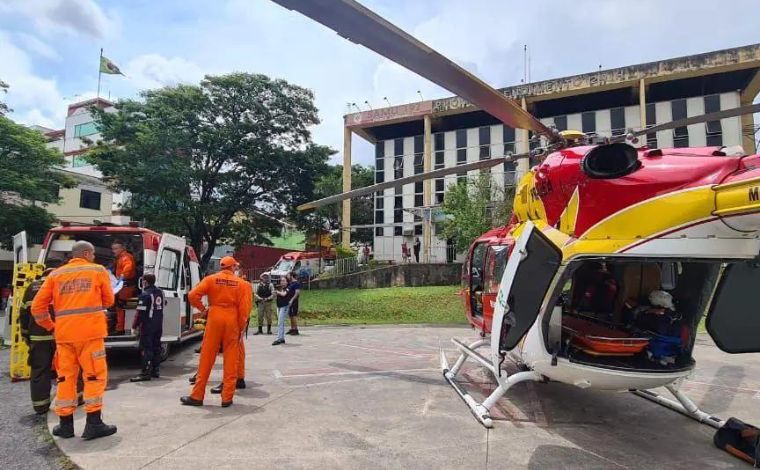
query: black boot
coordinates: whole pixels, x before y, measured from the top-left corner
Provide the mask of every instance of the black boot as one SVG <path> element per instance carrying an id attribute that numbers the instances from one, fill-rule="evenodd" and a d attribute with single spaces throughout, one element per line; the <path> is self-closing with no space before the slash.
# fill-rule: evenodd
<path id="1" fill-rule="evenodd" d="M 53 428 L 52 433 L 55 436 L 62 438 L 69 438 L 74 437 L 73 415 L 68 416 L 60 416 L 60 423 Z"/>
<path id="2" fill-rule="evenodd" d="M 273 333 L 272 334 L 272 329 L 271 325 L 268 325 L 267 328 L 267 335 L 272 335 Z"/>
<path id="3" fill-rule="evenodd" d="M 104 424 L 101 418 L 101 411 L 94 411 L 96 412 L 87 413 L 87 419 L 84 431 L 81 437 L 85 440 L 90 440 L 111 435 L 117 433 L 117 426 Z"/>
<path id="4" fill-rule="evenodd" d="M 244 379 L 240 378 L 236 380 L 236 389 L 245 389 L 246 387 L 246 383 Z"/>
<path id="5" fill-rule="evenodd" d="M 180 399 L 182 405 L 191 406 L 201 406 L 203 405 L 203 401 L 199 400 L 197 400 L 189 396 L 182 396 Z"/>
<path id="6" fill-rule="evenodd" d="M 150 372 L 151 377 L 154 378 L 160 378 L 160 368 L 157 364 L 156 366 L 153 366 Z"/>
<path id="7" fill-rule="evenodd" d="M 192 385 L 194 385 L 196 381 L 197 375 L 198 374 L 194 374 L 193 376 L 188 379 L 189 383 Z"/>
<path id="8" fill-rule="evenodd" d="M 136 382 L 149 381 L 151 380 L 151 376 L 147 371 L 143 371 L 138 375 L 130 379 L 130 382 Z"/>
<path id="9" fill-rule="evenodd" d="M 259 335 L 263 334 L 263 330 L 261 326 L 257 328 L 259 329 L 254 333 L 252 334 L 255 335 Z"/>
<path id="10" fill-rule="evenodd" d="M 221 394 L 223 386 L 223 383 L 221 383 L 215 387 L 211 388 L 210 391 L 213 394 Z"/>

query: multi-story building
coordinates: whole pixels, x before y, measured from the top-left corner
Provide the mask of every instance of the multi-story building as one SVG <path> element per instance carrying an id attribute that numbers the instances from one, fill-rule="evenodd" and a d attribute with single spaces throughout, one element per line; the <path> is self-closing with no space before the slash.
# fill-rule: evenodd
<path id="1" fill-rule="evenodd" d="M 515 100 L 546 124 L 561 130 L 571 129 L 606 136 L 623 134 L 629 129 L 637 130 L 659 124 L 752 103 L 760 90 L 760 44 L 731 49 L 508 87 L 499 91 Z M 344 137 L 348 143 L 354 132 L 374 144 L 376 182 L 384 182 L 432 170 L 504 155 L 508 152 L 522 153 L 541 143 L 531 139 L 527 131 L 510 128 L 457 96 L 407 104 L 346 115 Z M 423 257 L 432 262 L 451 260 L 436 224 L 423 224 L 419 215 L 422 208 L 431 208 L 434 223 L 442 214 L 436 209 L 443 201 L 446 188 L 459 179 L 476 175 L 479 171 L 471 171 L 469 175 L 461 174 L 384 190 L 375 196 L 374 246 L 376 259 L 401 260 L 401 244 L 405 241 L 410 246 L 416 236 L 423 242 Z M 753 117 L 749 115 L 692 125 L 652 134 L 637 144 L 653 147 L 743 146 L 746 152 L 756 151 Z M 529 161 L 523 160 L 523 167 L 510 163 L 492 169 L 493 184 L 513 185 L 516 177 L 528 169 Z M 344 145 L 344 165 L 351 165 L 351 145 Z M 344 226 L 350 226 L 350 214 L 344 207 Z M 429 235 L 424 233 L 428 226 L 432 227 Z M 344 241 L 350 236 L 344 229 Z"/>

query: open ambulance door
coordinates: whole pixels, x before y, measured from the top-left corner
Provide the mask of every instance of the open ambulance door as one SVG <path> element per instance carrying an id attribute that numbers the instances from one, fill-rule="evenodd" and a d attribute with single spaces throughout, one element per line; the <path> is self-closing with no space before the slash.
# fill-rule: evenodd
<path id="1" fill-rule="evenodd" d="M 726 353 L 755 353 L 760 352 L 760 314 L 755 294 L 760 284 L 760 264 L 755 260 L 743 262 L 736 262 L 728 265 L 723 272 L 709 307 L 706 319 L 706 328 L 718 347 Z"/>
<path id="2" fill-rule="evenodd" d="M 163 315 L 163 322 L 162 343 L 175 341 L 179 341 L 182 332 L 181 317 L 184 310 L 184 299 L 180 292 L 180 277 L 186 243 L 183 238 L 162 232 L 160 244 L 157 251 L 155 268 L 156 286 L 163 290 L 165 298 L 165 303 Z"/>
<path id="3" fill-rule="evenodd" d="M 14 265 L 21 263 L 28 263 L 28 249 L 26 231 L 21 231 L 21 232 L 13 236 L 13 261 Z"/>
<path id="4" fill-rule="evenodd" d="M 492 360 L 496 363 L 501 354 L 514 349 L 534 324 L 539 314 L 542 303 L 562 261 L 562 251 L 529 221 L 518 239 L 506 265 L 497 297 L 492 326 L 491 343 Z M 500 374 L 500 369 L 496 370 Z"/>

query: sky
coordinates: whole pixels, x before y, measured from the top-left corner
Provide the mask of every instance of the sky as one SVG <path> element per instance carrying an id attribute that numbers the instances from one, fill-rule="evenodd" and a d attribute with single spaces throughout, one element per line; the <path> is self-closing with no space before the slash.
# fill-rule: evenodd
<path id="1" fill-rule="evenodd" d="M 366 49 L 345 40 L 323 26 L 267 0 L 0 0 L 0 78 L 11 86 L 4 99 L 14 111 L 9 116 L 20 123 L 62 128 L 68 103 L 96 96 L 99 49 L 125 73 L 126 77 L 103 75 L 101 95 L 112 99 L 135 98 L 141 90 L 181 83 L 198 83 L 206 74 L 221 74 L 237 71 L 268 74 L 314 90 L 322 122 L 312 130 L 314 142 L 331 146 L 339 152 L 332 159 L 340 163 L 342 147 L 342 117 L 351 101 L 363 109 L 387 106 L 385 98 L 393 105 L 419 100 L 418 90 L 425 99 L 451 96 L 446 91 Z M 518 84 L 524 75 L 523 44 L 529 45 L 532 82 L 604 69 L 745 45 L 759 42 L 760 6 L 756 0 L 733 0 L 721 3 L 705 0 L 552 0 L 530 1 L 504 0 L 361 0 L 364 4 L 497 88 Z M 353 162 L 372 164 L 372 146 L 355 136 Z"/>

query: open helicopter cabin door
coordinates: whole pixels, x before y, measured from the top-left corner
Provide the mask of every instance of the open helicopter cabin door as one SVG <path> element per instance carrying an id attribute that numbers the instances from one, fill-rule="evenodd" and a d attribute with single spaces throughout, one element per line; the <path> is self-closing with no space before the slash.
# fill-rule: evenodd
<path id="1" fill-rule="evenodd" d="M 13 236 L 13 261 L 14 265 L 21 263 L 28 263 L 28 249 L 26 232 L 24 230 Z"/>
<path id="2" fill-rule="evenodd" d="M 707 330 L 719 348 L 728 353 L 755 353 L 760 352 L 760 313 L 758 309 L 756 292 L 760 283 L 760 265 L 757 260 L 742 262 L 735 262 L 726 267 L 714 295 L 707 314 L 706 323 Z"/>
<path id="3" fill-rule="evenodd" d="M 562 251 L 529 221 L 517 241 L 504 271 L 494 313 L 491 341 L 492 356 L 495 361 L 502 352 L 513 350 L 534 324 L 540 312 L 542 303 L 562 261 Z"/>
<path id="4" fill-rule="evenodd" d="M 182 331 L 181 316 L 184 311 L 184 296 L 180 295 L 180 276 L 186 244 L 183 238 L 162 232 L 160 244 L 157 251 L 155 272 L 156 280 L 156 286 L 163 290 L 165 298 L 165 303 L 163 315 L 163 323 L 162 342 L 179 340 Z"/>

